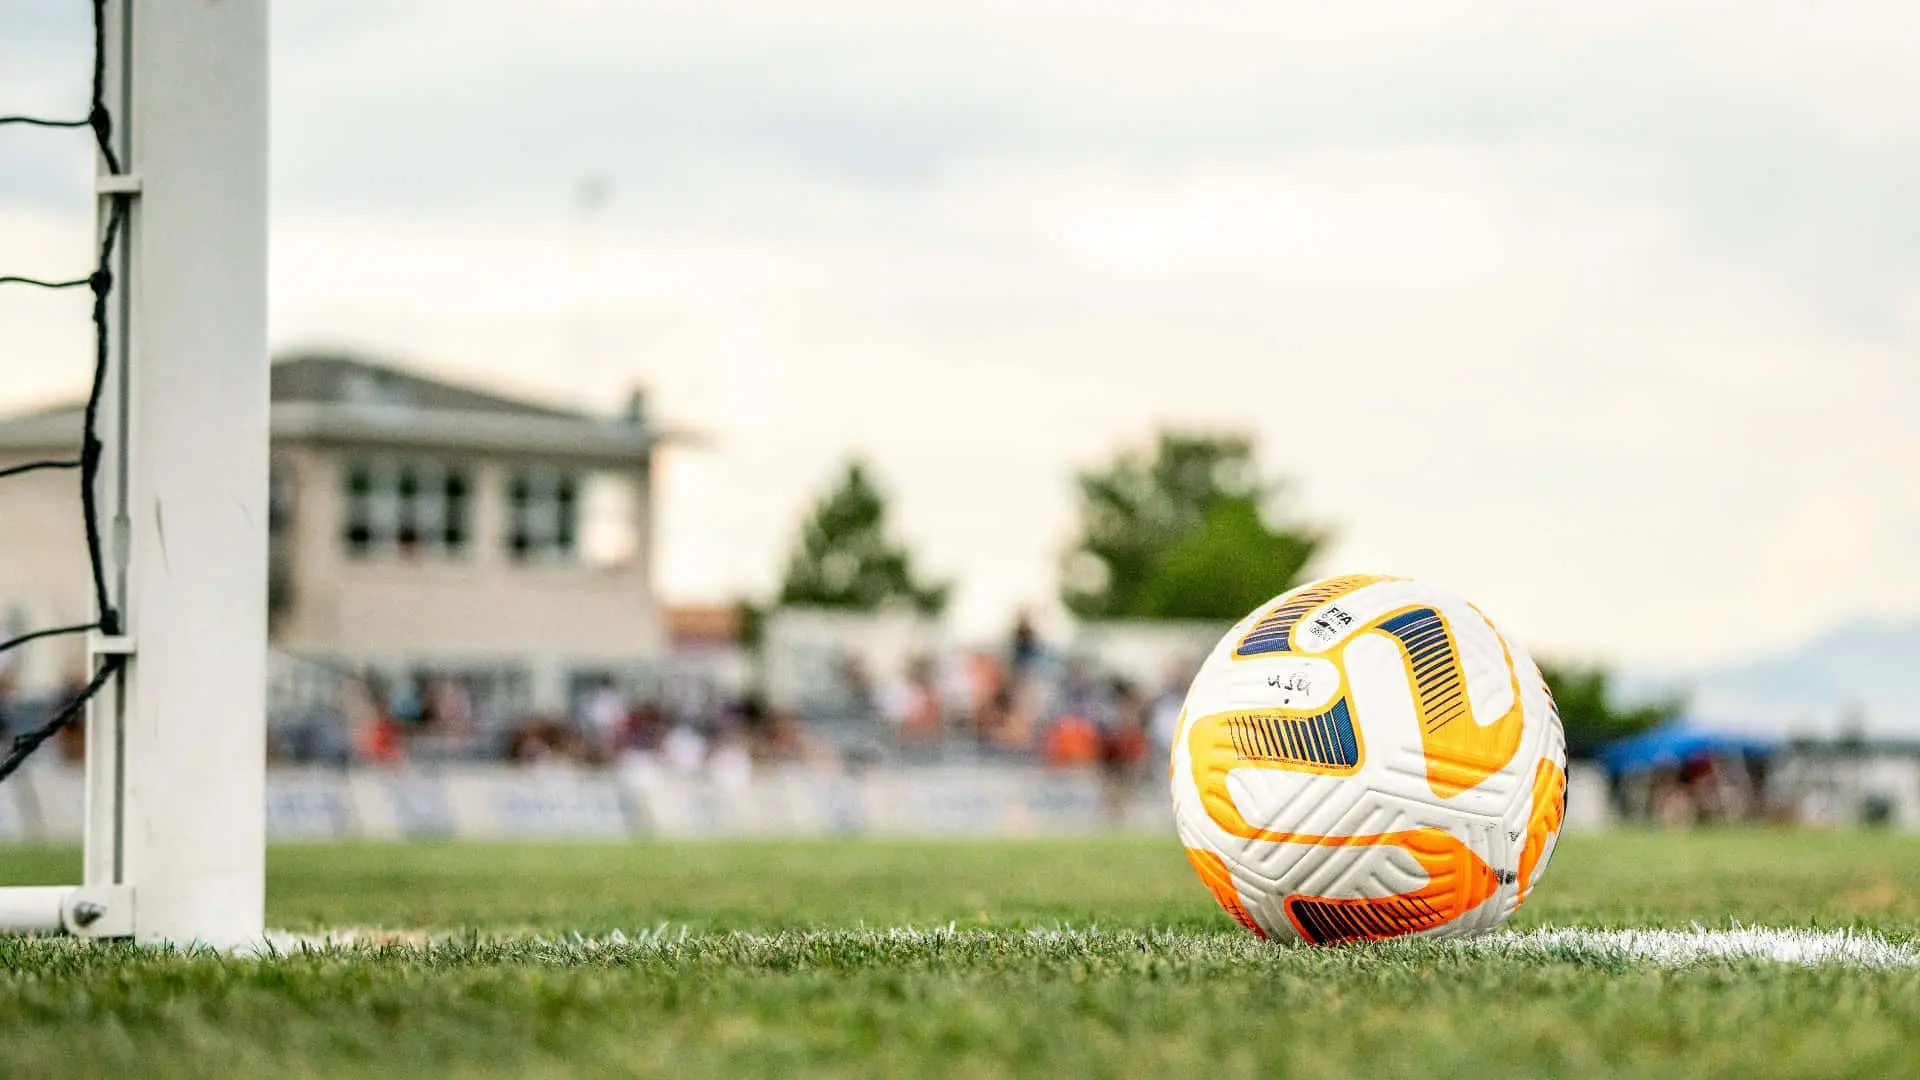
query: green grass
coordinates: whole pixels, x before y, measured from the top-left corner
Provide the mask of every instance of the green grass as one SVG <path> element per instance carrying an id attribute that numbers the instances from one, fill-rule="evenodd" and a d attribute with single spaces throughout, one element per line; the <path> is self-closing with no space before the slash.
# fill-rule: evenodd
<path id="1" fill-rule="evenodd" d="M 1920 968 L 1801 967 L 1744 960 L 1663 967 L 1574 952 L 1531 960 L 1419 942 L 1334 950 L 1280 949 L 1251 939 L 1220 914 L 1168 839 L 1109 839 L 1010 843 L 803 843 L 511 846 L 287 846 L 271 853 L 270 923 L 297 931 L 356 926 L 455 931 L 443 942 L 262 960 L 174 956 L 63 941 L 0 943 L 0 1077 L 726 1075 L 1596 1076 L 1920 1076 Z M 1920 938 L 1920 837 L 1736 832 L 1568 838 L 1517 925 L 1847 927 L 1910 943 Z M 0 848 L 0 884 L 59 882 L 77 876 L 73 852 Z M 893 934 L 886 927 L 951 928 L 934 934 Z"/>

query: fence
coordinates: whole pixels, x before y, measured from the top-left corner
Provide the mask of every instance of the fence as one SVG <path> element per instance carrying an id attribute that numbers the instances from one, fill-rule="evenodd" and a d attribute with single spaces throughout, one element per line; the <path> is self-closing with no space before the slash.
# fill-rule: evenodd
<path id="1" fill-rule="evenodd" d="M 275 839 L 486 839 L 797 837 L 850 835 L 1019 836 L 1122 830 L 1168 832 L 1173 828 L 1164 787 L 1156 782 L 1115 788 L 1091 772 L 1060 773 L 1019 766 L 948 766 L 876 769 L 842 775 L 783 769 L 735 778 L 564 768 L 520 768 L 478 765 L 432 769 L 272 769 L 267 778 L 267 828 Z M 79 770 L 51 764 L 29 770 L 0 789 L 0 841 L 66 842 L 81 836 L 83 784 Z M 1572 773 L 1568 828 L 1591 829 L 1607 825 L 1604 783 L 1598 775 L 1579 768 Z"/>

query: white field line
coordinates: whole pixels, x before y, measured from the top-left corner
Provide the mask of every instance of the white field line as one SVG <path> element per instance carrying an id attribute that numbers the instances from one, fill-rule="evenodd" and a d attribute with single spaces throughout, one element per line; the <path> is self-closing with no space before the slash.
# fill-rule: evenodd
<path id="1" fill-rule="evenodd" d="M 1870 932 L 1737 926 L 1721 930 L 1696 926 L 1689 929 L 1544 928 L 1495 932 L 1478 938 L 1409 944 L 1475 956 L 1505 956 L 1517 959 L 1683 968 L 1709 962 L 1764 962 L 1813 967 L 1920 968 L 1920 942 L 1893 941 Z M 1250 959 L 1276 947 L 1247 936 L 1202 936 L 1164 931 L 1113 931 L 1091 928 L 1006 931 L 946 927 L 831 930 L 758 935 L 745 933 L 697 934 L 663 925 L 647 930 L 591 936 L 478 937 L 483 944 L 527 944 L 559 962 L 614 950 L 667 951 L 704 942 L 729 942 L 749 952 L 787 948 L 801 944 L 843 942 L 850 945 L 949 946 L 1012 940 L 1042 946 L 1127 942 L 1172 951 L 1194 949 L 1239 951 Z M 464 934 L 346 928 L 314 933 L 270 931 L 259 953 L 282 956 L 312 952 L 350 954 L 391 947 L 420 949 L 475 940 Z"/>
<path id="2" fill-rule="evenodd" d="M 1503 955 L 1526 959 L 1578 959 L 1682 967 L 1710 961 L 1755 961 L 1808 966 L 1841 966 L 1883 968 L 1920 967 L 1920 948 L 1909 942 L 1894 942 L 1869 932 L 1735 926 L 1727 930 L 1696 927 L 1688 929 L 1630 929 L 1544 928 L 1521 931 L 1504 931 L 1457 943 L 1453 947 L 1469 953 Z"/>

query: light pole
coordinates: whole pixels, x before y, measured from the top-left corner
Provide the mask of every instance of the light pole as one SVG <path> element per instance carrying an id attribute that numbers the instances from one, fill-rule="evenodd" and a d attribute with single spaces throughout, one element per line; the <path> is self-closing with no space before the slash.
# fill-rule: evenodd
<path id="1" fill-rule="evenodd" d="M 596 375 L 599 360 L 594 321 L 594 309 L 597 298 L 595 279 L 598 268 L 598 234 L 603 212 L 610 201 L 614 191 L 611 179 L 597 171 L 583 174 L 576 183 L 573 195 L 572 292 L 573 306 L 568 357 L 576 394 L 584 394 Z"/>

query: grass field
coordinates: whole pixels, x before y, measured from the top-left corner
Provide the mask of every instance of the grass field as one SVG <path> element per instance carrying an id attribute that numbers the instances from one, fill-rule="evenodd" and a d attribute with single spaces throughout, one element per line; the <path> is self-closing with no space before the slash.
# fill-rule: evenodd
<path id="1" fill-rule="evenodd" d="M 255 959 L 165 955 L 58 940 L 0 943 L 0 1076 L 240 1077 L 349 1075 L 1044 1076 L 1920 1076 L 1920 837 L 1737 832 L 1569 837 L 1513 933 L 1468 946 L 1411 942 L 1332 950 L 1277 948 L 1248 937 L 1215 908 L 1176 845 L 1162 838 L 982 843 L 757 843 L 590 846 L 304 846 L 275 848 L 270 863 L 269 923 L 296 932 L 408 930 L 401 943 Z M 1871 935 L 1869 952 L 1809 963 L 1623 950 L 1602 937 L 1542 938 L 1537 927 L 1686 928 L 1842 928 Z M 0 884 L 50 883 L 78 877 L 73 852 L 0 848 Z"/>

